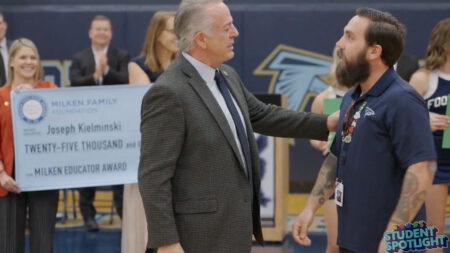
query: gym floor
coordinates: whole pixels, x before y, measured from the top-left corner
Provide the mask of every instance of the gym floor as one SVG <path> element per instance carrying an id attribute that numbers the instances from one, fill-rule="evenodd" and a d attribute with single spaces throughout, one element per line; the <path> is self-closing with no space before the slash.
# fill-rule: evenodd
<path id="1" fill-rule="evenodd" d="M 100 232 L 88 232 L 83 229 L 83 223 L 79 210 L 72 200 L 78 198 L 78 193 L 66 190 L 66 196 L 61 190 L 54 244 L 54 253 L 120 253 L 121 247 L 121 223 L 120 219 L 111 205 L 112 195 L 110 191 L 97 191 L 96 198 L 94 204 L 98 212 L 96 218 L 100 228 Z M 309 247 L 304 247 L 297 244 L 293 239 L 290 230 L 292 222 L 296 219 L 296 215 L 287 215 L 286 228 L 287 232 L 282 242 L 267 242 L 264 248 L 254 244 L 252 249 L 252 253 L 295 253 L 299 252 L 306 253 L 310 253 L 325 252 L 326 244 L 326 237 L 323 216 L 318 215 L 310 231 L 310 237 L 313 244 Z M 446 234 L 450 235 L 450 216 L 448 212 L 446 226 Z M 445 249 L 444 253 L 450 253 L 450 249 Z M 29 252 L 27 244 L 27 252 Z"/>

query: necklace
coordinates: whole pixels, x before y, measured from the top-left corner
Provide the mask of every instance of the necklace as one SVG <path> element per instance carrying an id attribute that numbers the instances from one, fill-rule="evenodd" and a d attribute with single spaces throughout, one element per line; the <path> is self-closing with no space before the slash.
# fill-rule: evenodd
<path id="1" fill-rule="evenodd" d="M 348 125 L 348 121 L 349 115 L 354 107 L 356 100 L 349 108 L 346 114 L 345 119 L 342 130 L 342 142 L 347 143 L 351 143 L 352 139 L 352 135 L 357 125 L 358 120 L 361 118 L 361 113 L 367 103 L 367 101 L 364 102 L 358 109 L 353 116 L 352 122 L 349 127 Z"/>

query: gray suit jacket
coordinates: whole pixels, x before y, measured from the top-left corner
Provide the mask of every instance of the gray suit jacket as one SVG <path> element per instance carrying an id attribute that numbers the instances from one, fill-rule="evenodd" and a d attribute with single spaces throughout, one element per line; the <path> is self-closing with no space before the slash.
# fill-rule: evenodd
<path id="1" fill-rule="evenodd" d="M 291 111 L 262 103 L 246 90 L 238 75 L 231 67 L 224 65 L 219 67 L 243 115 L 247 130 L 253 166 L 254 193 L 251 197 L 250 185 L 238 149 L 227 121 L 221 109 L 205 83 L 192 65 L 181 54 L 159 78 L 143 99 L 141 115 L 141 133 L 142 141 L 138 181 L 145 209 L 149 234 L 148 248 L 155 248 L 176 242 L 180 242 L 186 253 L 211 253 L 250 252 L 251 248 L 252 232 L 258 242 L 263 244 L 263 240 L 260 221 L 259 195 L 260 183 L 258 150 L 253 131 L 267 135 L 302 138 L 327 139 L 326 116 Z"/>

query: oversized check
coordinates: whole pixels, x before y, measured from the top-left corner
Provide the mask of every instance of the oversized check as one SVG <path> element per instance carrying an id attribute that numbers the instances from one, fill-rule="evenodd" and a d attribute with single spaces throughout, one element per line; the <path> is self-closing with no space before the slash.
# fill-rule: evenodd
<path id="1" fill-rule="evenodd" d="M 112 86 L 77 87 L 54 89 L 45 89 L 25 90 L 18 93 L 12 92 L 11 98 L 13 122 L 15 153 L 15 172 L 16 179 L 22 191 L 30 191 L 121 184 L 137 182 L 137 173 L 140 151 L 140 120 L 141 100 L 151 85 L 114 85 Z"/>

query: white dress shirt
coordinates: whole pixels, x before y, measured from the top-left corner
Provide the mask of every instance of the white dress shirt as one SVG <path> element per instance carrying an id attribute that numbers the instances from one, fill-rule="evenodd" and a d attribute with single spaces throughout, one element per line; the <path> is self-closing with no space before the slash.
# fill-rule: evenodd
<path id="1" fill-rule="evenodd" d="M 246 165 L 244 157 L 235 125 L 232 116 L 220 91 L 215 80 L 214 81 L 215 74 L 215 70 L 209 66 L 199 61 L 185 52 L 182 52 L 183 56 L 191 63 L 200 75 L 205 82 L 207 86 L 216 100 L 222 111 L 230 127 L 240 154 L 243 163 L 246 168 Z M 234 104 L 237 110 L 244 127 L 246 129 L 245 122 L 242 113 L 231 92 L 230 93 L 231 97 Z M 246 130 L 245 133 L 247 135 Z"/>
<path id="2" fill-rule="evenodd" d="M 97 83 L 99 84 L 97 85 L 102 85 L 103 83 L 103 76 L 107 75 L 107 74 L 109 70 L 109 66 L 107 66 L 105 73 L 101 76 L 99 78 Z M 93 47 L 91 48 L 94 56 L 95 63 L 96 67 L 99 63 L 99 58 L 96 52 Z M 108 47 L 107 45 L 103 51 L 104 54 L 107 55 L 107 50 L 108 52 L 109 44 Z"/>

